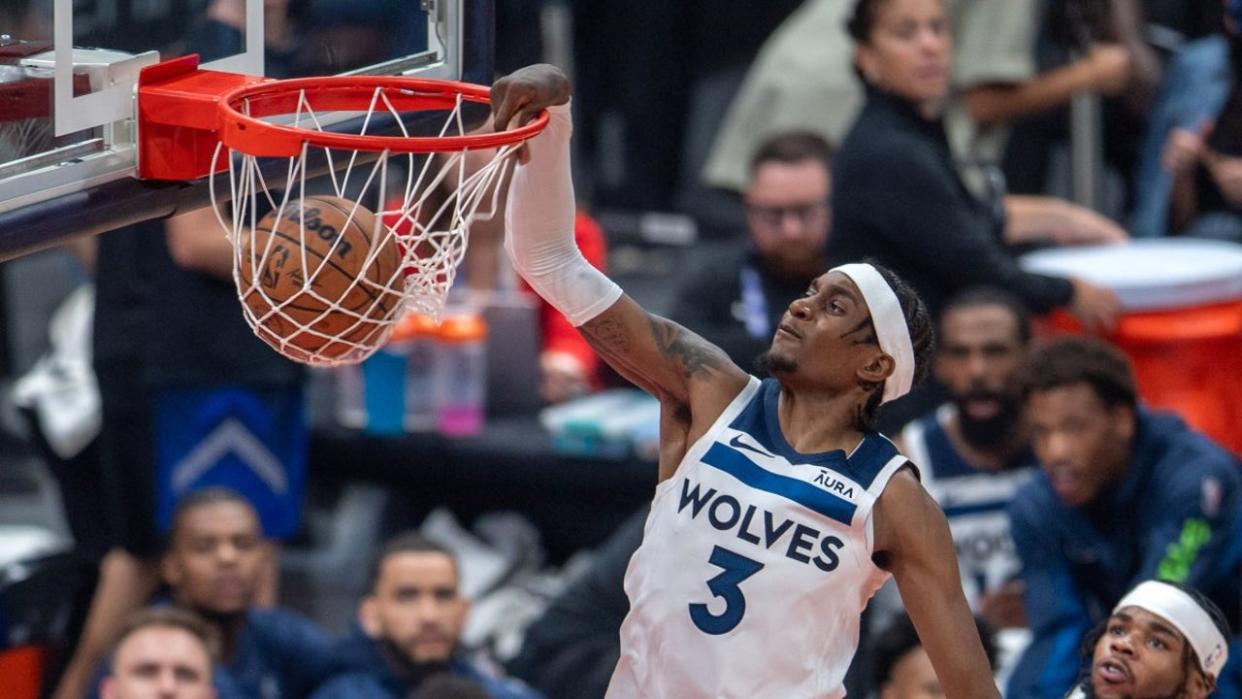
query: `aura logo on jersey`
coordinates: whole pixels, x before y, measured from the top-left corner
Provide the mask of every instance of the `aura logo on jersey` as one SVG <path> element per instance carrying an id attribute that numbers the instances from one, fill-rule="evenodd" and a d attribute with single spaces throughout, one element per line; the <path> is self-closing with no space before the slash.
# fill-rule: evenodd
<path id="1" fill-rule="evenodd" d="M 839 566 L 839 550 L 844 547 L 844 541 L 835 536 L 823 534 L 819 529 L 776 514 L 753 504 L 745 503 L 732 495 L 720 492 L 714 488 L 705 488 L 687 478 L 683 482 L 677 512 L 687 514 L 693 520 L 701 520 L 720 531 L 732 532 L 738 540 L 756 547 L 781 551 L 788 559 L 807 565 L 813 565 L 825 572 L 831 572 Z"/>
<path id="2" fill-rule="evenodd" d="M 820 469 L 813 480 L 814 483 L 821 485 L 826 489 L 845 498 L 852 500 L 855 498 L 855 493 L 854 488 L 843 480 L 834 476 L 831 472 L 824 469 Z"/>

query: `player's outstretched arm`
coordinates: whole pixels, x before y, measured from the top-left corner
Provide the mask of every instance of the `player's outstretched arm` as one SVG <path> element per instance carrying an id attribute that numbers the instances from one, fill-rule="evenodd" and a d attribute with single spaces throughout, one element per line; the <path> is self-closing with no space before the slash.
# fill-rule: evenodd
<path id="1" fill-rule="evenodd" d="M 524 68 L 498 81 L 491 91 L 496 124 L 522 123 L 547 108 L 551 120 L 544 132 L 529 141 L 511 182 L 506 210 L 506 248 L 515 267 L 531 287 L 579 328 L 592 347 L 617 371 L 658 398 L 694 408 L 700 397 L 722 407 L 745 385 L 748 376 L 718 348 L 671 321 L 648 313 L 583 258 L 574 241 L 573 229 L 575 205 L 570 165 L 571 116 L 569 112 L 569 82 L 558 68 L 544 64 Z"/>
<path id="2" fill-rule="evenodd" d="M 876 552 L 896 580 L 903 602 L 940 681 L 945 696 L 951 699 L 999 698 L 999 694 L 970 610 L 962 590 L 954 547 L 944 515 L 909 470 L 904 470 L 892 478 L 877 503 L 873 515 Z"/>

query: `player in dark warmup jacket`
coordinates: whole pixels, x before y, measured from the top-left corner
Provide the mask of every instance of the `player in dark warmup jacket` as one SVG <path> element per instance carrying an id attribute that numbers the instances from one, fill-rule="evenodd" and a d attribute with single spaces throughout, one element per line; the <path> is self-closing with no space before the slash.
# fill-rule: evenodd
<path id="1" fill-rule="evenodd" d="M 1240 565 L 1242 561 L 1242 507 L 1238 506 L 1241 487 L 1237 459 L 1174 416 L 1137 407 L 1133 379 L 1123 357 L 1103 343 L 1078 339 L 1058 342 L 1038 352 L 1029 366 L 1026 404 L 1034 448 L 1044 470 L 1018 492 L 1010 507 L 1011 531 L 1022 561 L 1026 609 L 1035 637 L 1011 679 L 1008 695 L 1011 699 L 1061 698 L 1077 675 L 1079 644 L 1090 627 L 1105 617 L 1126 592 L 1141 580 L 1162 579 L 1188 584 L 1206 593 L 1235 623 L 1239 612 Z M 1233 652 L 1230 664 L 1223 669 L 1215 697 L 1239 697 L 1238 653 Z M 1236 628 L 1230 644 L 1237 647 Z"/>

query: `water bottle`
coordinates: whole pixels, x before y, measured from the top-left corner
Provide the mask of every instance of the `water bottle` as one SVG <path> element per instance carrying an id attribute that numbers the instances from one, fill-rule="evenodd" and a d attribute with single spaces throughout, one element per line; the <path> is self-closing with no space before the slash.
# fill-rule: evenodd
<path id="1" fill-rule="evenodd" d="M 434 320 L 423 314 L 410 314 L 398 327 L 405 339 L 403 350 L 405 357 L 404 402 L 403 424 L 406 432 L 427 432 L 436 430 L 437 418 L 435 383 L 435 367 L 439 330 Z"/>
<path id="2" fill-rule="evenodd" d="M 336 419 L 339 424 L 350 429 L 362 429 L 366 427 L 367 419 L 365 404 L 365 389 L 362 368 L 357 365 L 344 365 L 331 369 L 336 396 Z"/>
<path id="3" fill-rule="evenodd" d="M 438 430 L 446 436 L 466 436 L 478 433 L 482 427 L 485 409 L 486 371 L 485 357 L 487 329 L 485 321 L 478 313 L 451 314 L 444 319 L 440 327 L 435 364 L 435 389 Z"/>
<path id="4" fill-rule="evenodd" d="M 404 317 L 394 328 L 386 344 L 359 365 L 343 365 L 335 369 L 338 398 L 338 420 L 342 425 L 374 434 L 390 435 L 408 431 L 434 430 L 436 425 L 432 376 L 437 329 L 434 321 L 425 316 L 411 314 Z"/>

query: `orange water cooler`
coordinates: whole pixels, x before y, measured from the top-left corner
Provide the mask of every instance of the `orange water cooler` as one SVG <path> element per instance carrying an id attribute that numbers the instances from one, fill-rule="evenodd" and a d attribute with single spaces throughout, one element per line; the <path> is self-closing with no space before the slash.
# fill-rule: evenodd
<path id="1" fill-rule="evenodd" d="M 1242 456 L 1242 245 L 1216 241 L 1187 239 L 1136 240 L 1122 247 L 1059 248 L 1026 255 L 1021 264 L 1030 271 L 1083 278 L 1117 292 L 1125 312 L 1109 339 L 1123 350 L 1133 362 L 1140 395 L 1147 404 L 1177 412 L 1191 424 Z M 1059 311 L 1051 315 L 1048 325 L 1054 333 L 1081 332 L 1081 326 L 1067 313 Z"/>

